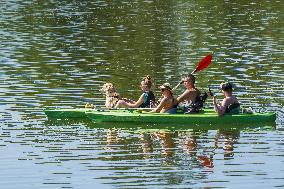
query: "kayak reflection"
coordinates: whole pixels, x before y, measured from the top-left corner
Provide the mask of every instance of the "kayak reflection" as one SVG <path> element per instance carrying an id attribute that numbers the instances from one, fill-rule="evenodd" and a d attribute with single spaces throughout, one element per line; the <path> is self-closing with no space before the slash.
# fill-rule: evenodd
<path id="1" fill-rule="evenodd" d="M 212 154 L 206 154 L 207 152 L 205 148 L 199 152 L 199 148 L 203 148 L 199 146 L 197 142 L 200 137 L 200 135 L 198 135 L 198 132 L 193 132 L 195 131 L 191 132 L 182 133 L 183 140 L 182 141 L 184 151 L 192 157 L 195 157 L 195 160 L 199 162 L 200 164 L 201 165 L 205 167 L 211 168 L 215 167 L 213 165 L 213 158 Z"/>
<path id="2" fill-rule="evenodd" d="M 108 123 L 106 124 L 95 124 L 91 121 L 73 120 L 74 121 L 69 120 L 48 120 L 45 125 L 49 127 L 61 125 L 63 130 L 65 126 L 72 127 L 84 126 L 89 129 L 91 129 L 94 134 L 93 139 L 98 142 L 94 145 L 98 146 L 98 150 L 103 150 L 95 159 L 106 161 L 139 160 L 153 160 L 177 165 L 181 164 L 185 164 L 190 168 L 195 167 L 214 168 L 214 160 L 219 159 L 221 155 L 224 159 L 229 159 L 234 158 L 234 152 L 237 144 L 240 137 L 240 133 L 249 130 L 253 129 L 252 125 L 248 125 L 241 129 L 231 128 L 230 125 L 226 125 L 225 129 L 205 129 L 211 126 L 195 126 L 200 129 L 184 129 L 190 127 L 190 125 L 173 127 L 169 125 L 149 125 L 139 124 L 133 125 Z M 264 125 L 261 128 L 258 124 L 257 129 L 274 130 L 276 125 Z"/>
<path id="3" fill-rule="evenodd" d="M 233 152 L 234 150 L 234 145 L 238 140 L 240 136 L 240 131 L 238 130 L 233 130 L 229 131 L 223 130 L 218 130 L 216 136 L 215 145 L 215 149 L 219 149 L 220 144 L 224 151 L 224 158 L 226 159 L 233 158 L 234 154 Z"/>
<path id="4" fill-rule="evenodd" d="M 141 131 L 139 135 L 140 144 L 144 159 L 149 159 L 157 157 L 157 153 L 166 158 L 178 158 L 175 156 L 187 155 L 193 162 L 193 164 L 198 164 L 204 167 L 213 168 L 214 166 L 213 162 L 215 154 L 223 153 L 224 159 L 233 158 L 234 154 L 233 152 L 234 148 L 234 145 L 238 140 L 241 131 L 235 130 L 237 131 L 217 130 L 215 136 L 210 140 L 204 143 L 204 136 L 208 135 L 207 131 L 202 131 L 198 130 L 194 131 L 178 131 L 174 132 L 162 130 L 161 130 L 151 132 L 149 131 Z M 124 144 L 122 137 L 117 135 L 120 133 L 116 130 L 110 130 L 107 134 L 107 139 L 111 139 L 107 143 L 109 148 L 112 145 L 116 146 Z M 219 152 L 221 148 L 223 152 Z"/>

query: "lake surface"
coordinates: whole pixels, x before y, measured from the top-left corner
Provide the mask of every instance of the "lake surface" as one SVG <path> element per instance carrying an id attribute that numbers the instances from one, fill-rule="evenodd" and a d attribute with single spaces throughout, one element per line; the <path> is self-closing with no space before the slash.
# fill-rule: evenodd
<path id="1" fill-rule="evenodd" d="M 252 1 L 108 1 L 17 1 L 8 0 L 0 2 L 1 9 L 0 26 L 0 150 L 0 188 L 10 189 L 23 188 L 31 189 L 48 188 L 215 188 L 263 188 L 284 187 L 284 92 L 284 60 L 283 55 L 284 43 L 283 2 L 266 0 Z M 86 120 L 77 121 L 48 120 L 42 109 L 46 107 L 63 107 L 67 108 L 82 107 L 87 101 L 101 106 L 104 102 L 104 96 L 98 91 L 105 82 L 113 82 L 122 96 L 135 99 L 140 95 L 139 86 L 142 77 L 149 74 L 153 77 L 155 82 L 154 91 L 159 96 L 158 86 L 166 81 L 175 86 L 183 74 L 192 72 L 200 60 L 208 54 L 212 54 L 214 58 L 210 66 L 197 74 L 197 87 L 204 91 L 210 86 L 221 100 L 222 95 L 218 89 L 219 84 L 224 81 L 231 81 L 235 86 L 235 92 L 244 107 L 249 107 L 258 112 L 273 111 L 277 113 L 276 124 L 247 125 L 241 129 L 213 129 L 192 129 L 192 125 L 188 124 L 188 129 L 173 125 L 165 125 L 165 129 L 152 127 L 148 129 L 148 125 L 96 124 Z M 184 88 L 180 87 L 176 94 L 181 93 Z M 212 107 L 210 98 L 206 106 Z"/>

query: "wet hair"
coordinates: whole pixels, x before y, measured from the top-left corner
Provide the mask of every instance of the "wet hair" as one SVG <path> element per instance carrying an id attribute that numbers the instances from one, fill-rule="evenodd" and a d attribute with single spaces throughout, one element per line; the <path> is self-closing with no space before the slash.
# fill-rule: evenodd
<path id="1" fill-rule="evenodd" d="M 146 76 L 142 78 L 144 79 L 142 79 L 141 84 L 145 85 L 150 88 L 152 87 L 152 83 L 151 76 L 149 75 Z"/>
<path id="2" fill-rule="evenodd" d="M 227 82 L 228 83 L 222 83 L 220 86 L 220 88 L 224 91 L 232 91 L 233 87 L 231 83 Z"/>
<path id="3" fill-rule="evenodd" d="M 195 84 L 195 76 L 191 74 L 187 74 L 189 75 L 185 75 L 183 78 L 183 80 L 189 80 L 187 79 L 191 80 L 192 83 Z"/>

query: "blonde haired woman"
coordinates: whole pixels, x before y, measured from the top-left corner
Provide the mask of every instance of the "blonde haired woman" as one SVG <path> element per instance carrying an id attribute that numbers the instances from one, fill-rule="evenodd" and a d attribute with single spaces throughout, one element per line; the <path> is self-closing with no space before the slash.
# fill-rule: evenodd
<path id="1" fill-rule="evenodd" d="M 152 80 L 150 76 L 148 75 L 142 79 L 142 80 L 140 84 L 141 89 L 143 92 L 137 101 L 131 101 L 123 100 L 119 100 L 116 105 L 115 108 L 122 108 L 120 107 L 127 108 L 150 108 L 155 102 L 155 96 L 153 92 L 151 90 L 152 84 Z"/>

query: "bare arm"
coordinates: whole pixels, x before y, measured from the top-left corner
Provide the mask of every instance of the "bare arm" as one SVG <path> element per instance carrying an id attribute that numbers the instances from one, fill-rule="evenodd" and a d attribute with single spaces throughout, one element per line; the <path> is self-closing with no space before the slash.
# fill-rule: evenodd
<path id="1" fill-rule="evenodd" d="M 131 102 L 127 102 L 124 100 L 119 100 L 115 107 L 116 108 L 124 107 L 129 108 L 136 108 L 140 106 L 144 101 L 144 94 L 143 94 L 139 97 L 138 101 L 134 102 L 136 101 Z"/>
<path id="2" fill-rule="evenodd" d="M 166 104 L 167 100 L 167 98 L 163 98 L 157 107 L 153 110 L 150 112 L 156 112 L 156 113 L 161 111 L 165 104 Z"/>
<path id="3" fill-rule="evenodd" d="M 128 107 L 132 108 L 136 108 L 140 106 L 144 101 L 144 93 L 143 93 L 136 102 L 132 103 L 126 103 Z"/>
<path id="4" fill-rule="evenodd" d="M 177 103 L 179 103 L 185 100 L 189 95 L 189 90 L 188 92 L 187 90 L 183 92 L 177 99 Z"/>
<path id="5" fill-rule="evenodd" d="M 228 104 L 228 102 L 226 98 L 224 99 L 223 100 L 221 104 L 220 104 L 215 96 L 214 95 L 213 100 L 215 110 L 218 114 L 220 116 L 224 115 L 226 110 L 226 108 Z"/>

